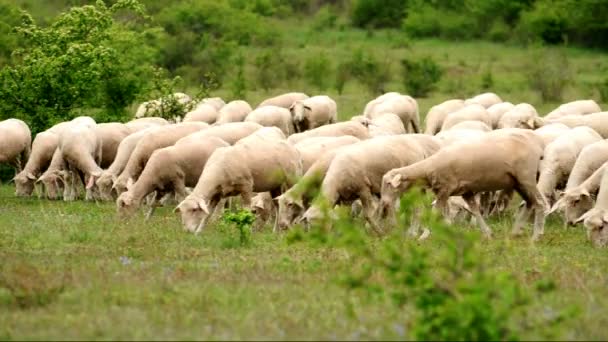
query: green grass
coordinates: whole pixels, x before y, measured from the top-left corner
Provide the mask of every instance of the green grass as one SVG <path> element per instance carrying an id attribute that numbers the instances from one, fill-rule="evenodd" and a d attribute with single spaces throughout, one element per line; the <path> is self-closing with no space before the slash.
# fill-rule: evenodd
<path id="1" fill-rule="evenodd" d="M 347 251 L 319 246 L 304 242 L 289 245 L 284 235 L 275 235 L 267 231 L 253 234 L 250 247 L 236 247 L 237 232 L 217 224 L 198 237 L 184 232 L 171 208 L 163 208 L 146 224 L 141 216 L 127 222 L 117 220 L 112 203 L 62 202 L 16 198 L 6 184 L 0 190 L 0 339 L 332 339 L 402 339 L 407 336 L 408 312 L 397 310 L 387 303 L 370 301 L 341 287 L 337 278 L 351 267 Z M 558 330 L 548 330 L 538 325 L 523 338 L 608 339 L 605 327 L 608 322 L 608 278 L 606 274 L 607 251 L 591 248 L 580 228 L 565 230 L 561 222 L 550 220 L 544 241 L 533 247 L 527 239 L 513 240 L 508 239 L 509 217 L 492 221 L 496 232 L 494 241 L 484 244 L 482 257 L 490 260 L 498 267 L 513 272 L 525 287 L 531 287 L 540 279 L 554 279 L 558 289 L 537 300 L 531 322 L 550 320 L 552 315 L 576 308 L 577 316 L 560 324 Z M 354 315 L 348 308 L 347 302 L 353 306 Z"/>

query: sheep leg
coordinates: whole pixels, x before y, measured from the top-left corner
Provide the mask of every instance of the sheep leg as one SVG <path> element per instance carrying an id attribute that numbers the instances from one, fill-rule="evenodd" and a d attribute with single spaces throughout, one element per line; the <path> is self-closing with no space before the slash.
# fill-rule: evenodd
<path id="1" fill-rule="evenodd" d="M 153 199 L 150 203 L 149 201 L 149 207 L 147 211 L 145 216 L 145 220 L 148 221 L 150 219 L 154 212 L 156 207 L 156 204 L 158 196 L 158 192 L 157 191 L 152 193 Z"/>
<path id="2" fill-rule="evenodd" d="M 479 225 L 482 232 L 488 239 L 492 237 L 492 232 L 486 223 L 480 211 L 479 204 L 476 199 L 476 194 L 467 194 L 462 196 L 465 201 L 468 205 L 476 220 L 478 225 Z"/>
<path id="3" fill-rule="evenodd" d="M 361 201 L 363 208 L 363 215 L 366 220 L 370 225 L 376 234 L 380 235 L 384 234 L 384 230 L 380 228 L 377 221 L 376 221 L 374 216 L 375 208 L 373 196 L 370 190 L 366 189 L 366 190 L 362 191 L 359 197 Z"/>
<path id="4" fill-rule="evenodd" d="M 522 227 L 525 222 L 529 219 L 531 213 L 529 209 L 526 204 L 525 206 L 522 206 L 519 210 L 513 227 L 511 233 L 512 236 L 517 237 L 521 236 L 523 232 L 522 231 Z"/>

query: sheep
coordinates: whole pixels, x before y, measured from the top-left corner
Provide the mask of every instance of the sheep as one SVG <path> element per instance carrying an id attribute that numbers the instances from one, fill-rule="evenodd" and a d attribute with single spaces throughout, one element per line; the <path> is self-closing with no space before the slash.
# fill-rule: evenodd
<path id="1" fill-rule="evenodd" d="M 531 105 L 527 103 L 520 103 L 513 107 L 513 108 L 502 115 L 498 123 L 497 128 L 514 128 L 535 129 L 535 119 L 538 118 L 538 114 L 535 108 Z"/>
<path id="2" fill-rule="evenodd" d="M 331 207 L 340 203 L 351 203 L 355 200 L 360 199 L 363 207 L 363 215 L 376 231 L 380 231 L 374 219 L 375 208 L 374 203 L 374 195 L 380 195 L 382 179 L 385 173 L 393 169 L 412 164 L 431 156 L 439 150 L 440 146 L 434 137 L 422 134 L 404 135 L 379 137 L 352 145 L 342 150 L 335 156 L 328 169 L 321 186 L 321 194 Z M 315 204 L 304 213 L 304 218 L 309 222 L 318 218 L 320 214 L 319 206 Z"/>
<path id="3" fill-rule="evenodd" d="M 465 107 L 463 100 L 459 99 L 454 99 L 452 100 L 447 100 L 440 104 L 433 106 L 429 111 L 426 116 L 425 123 L 425 134 L 434 135 L 440 131 L 444 121 L 447 116 L 451 113 L 459 110 Z"/>
<path id="4" fill-rule="evenodd" d="M 487 109 L 489 115 L 490 115 L 492 122 L 492 128 L 494 129 L 498 128 L 498 121 L 499 123 L 501 117 L 507 112 L 515 107 L 511 102 L 502 102 L 493 105 L 488 108 Z"/>
<path id="5" fill-rule="evenodd" d="M 95 134 L 101 139 L 102 149 L 101 160 L 99 166 L 103 168 L 109 167 L 115 159 L 120 142 L 132 133 L 131 129 L 127 125 L 120 123 L 100 123 L 95 128 Z"/>
<path id="6" fill-rule="evenodd" d="M 212 97 L 210 98 L 205 98 L 200 101 L 197 105 L 198 106 L 205 104 L 206 105 L 210 105 L 212 106 L 218 111 L 224 106 L 226 105 L 225 101 L 222 98 L 218 97 Z"/>
<path id="7" fill-rule="evenodd" d="M 110 166 L 102 172 L 100 176 L 96 181 L 96 185 L 101 199 L 107 201 L 112 200 L 113 196 L 112 195 L 113 191 L 112 187 L 117 178 L 124 169 L 130 157 L 138 142 L 147 134 L 154 131 L 161 131 L 163 127 L 153 127 L 131 134 L 121 141 L 118 147 L 114 160 Z"/>
<path id="8" fill-rule="evenodd" d="M 483 93 L 475 96 L 464 101 L 466 106 L 467 105 L 473 104 L 477 104 L 481 105 L 487 109 L 496 104 L 503 102 L 501 98 L 496 94 L 491 92 L 486 92 L 488 93 Z"/>
<path id="9" fill-rule="evenodd" d="M 582 115 L 594 113 L 601 112 L 601 108 L 595 101 L 591 100 L 579 100 L 560 105 L 558 108 L 557 108 L 549 113 L 543 117 L 547 120 L 554 120 L 565 116 L 572 115 Z"/>
<path id="10" fill-rule="evenodd" d="M 377 104 L 379 104 L 385 100 L 392 97 L 396 96 L 400 96 L 401 94 L 397 92 L 390 92 L 383 94 L 368 102 L 365 107 L 363 112 L 363 116 L 367 116 L 373 109 Z"/>
<path id="11" fill-rule="evenodd" d="M 160 117 L 145 117 L 143 118 L 135 119 L 130 121 L 124 124 L 129 128 L 131 133 L 140 132 L 138 131 L 144 130 L 148 128 L 153 127 L 164 126 L 170 123 L 165 119 Z"/>
<path id="12" fill-rule="evenodd" d="M 564 182 L 566 181 L 573 167 L 578 156 L 584 147 L 603 139 L 593 129 L 586 127 L 576 127 L 567 132 L 545 147 L 543 159 L 540 165 L 540 173 L 538 181 L 538 187 L 540 192 L 547 200 L 551 206 L 554 202 L 553 198 L 555 190 Z"/>
<path id="13" fill-rule="evenodd" d="M 185 114 L 183 122 L 190 122 L 197 121 L 204 122 L 210 124 L 215 123 L 219 115 L 219 111 L 212 105 L 203 103 L 198 105 L 195 109 Z"/>
<path id="14" fill-rule="evenodd" d="M 144 102 L 139 105 L 134 116 L 137 119 L 142 118 L 146 116 L 151 116 L 159 114 L 162 110 L 163 102 L 164 99 L 172 100 L 175 99 L 180 105 L 185 105 L 192 101 L 192 98 L 186 94 L 180 92 L 176 92 L 178 93 L 171 94 L 164 98 L 161 98 Z"/>
<path id="15" fill-rule="evenodd" d="M 563 116 L 557 119 L 553 120 L 544 120 L 544 124 L 551 123 L 562 123 L 571 128 L 581 126 L 586 126 L 591 128 L 601 135 L 604 139 L 608 139 L 608 112 L 600 112 L 584 115 L 571 115 Z"/>
<path id="16" fill-rule="evenodd" d="M 175 145 L 158 149 L 153 152 L 138 180 L 119 196 L 116 202 L 118 214 L 123 217 L 132 216 L 139 207 L 143 199 L 156 190 L 155 198 L 161 198 L 163 194 L 174 191 L 177 201 L 181 201 L 187 196 L 186 187 L 195 187 L 208 159 L 217 148 L 229 146 L 225 141 L 216 137 L 205 137 L 197 141 L 190 140 L 184 143 L 177 142 Z M 149 220 L 156 206 L 153 202 L 146 216 Z"/>
<path id="17" fill-rule="evenodd" d="M 294 185 L 294 178 L 301 175 L 301 163 L 298 151 L 291 145 L 283 141 L 264 141 L 253 144 L 244 144 L 217 149 L 209 159 L 194 190 L 177 207 L 175 211 L 179 211 L 185 229 L 197 234 L 201 232 L 205 226 L 208 219 L 212 215 L 221 199 L 230 196 L 241 195 L 244 207 L 250 207 L 252 192 L 269 192 L 276 198 L 285 188 Z"/>
<path id="18" fill-rule="evenodd" d="M 266 222 L 270 219 L 273 214 L 277 209 L 273 200 L 272 195 L 268 192 L 260 192 L 253 196 L 251 200 L 251 211 L 256 217 L 255 225 L 254 229 L 259 230 L 263 227 Z"/>
<path id="19" fill-rule="evenodd" d="M 475 130 L 483 132 L 488 132 L 492 130 L 492 128 L 484 122 L 472 120 L 466 120 L 468 121 L 463 121 L 458 123 L 451 127 L 448 131 L 453 130 Z M 443 131 L 441 132 L 445 132 L 447 131 Z"/>
<path id="20" fill-rule="evenodd" d="M 181 140 L 188 140 L 192 139 L 197 141 L 203 137 L 212 137 L 210 136 L 218 137 L 225 141 L 231 145 L 244 138 L 263 128 L 261 125 L 251 122 L 234 122 L 210 127 L 207 129 L 188 135 Z"/>
<path id="21" fill-rule="evenodd" d="M 31 133 L 29 128 L 25 122 L 17 119 L 8 119 L 0 122 L 0 163 L 8 163 L 15 167 L 17 173 L 21 172 L 29 157 L 31 146 Z"/>
<path id="22" fill-rule="evenodd" d="M 570 130 L 570 127 L 560 123 L 554 123 L 552 124 L 548 124 L 534 130 L 537 135 L 540 136 L 546 146 Z"/>
<path id="23" fill-rule="evenodd" d="M 46 198 L 52 200 L 58 199 L 60 193 L 65 187 L 65 181 L 61 174 L 65 172 L 66 168 L 66 165 L 59 148 L 55 148 L 48 168 L 36 181 L 36 183 L 43 183 L 46 193 Z M 59 141 L 59 137 L 57 136 L 57 141 Z"/>
<path id="24" fill-rule="evenodd" d="M 295 144 L 303 140 L 314 137 L 336 137 L 348 135 L 353 136 L 362 140 L 371 138 L 368 129 L 366 125 L 356 121 L 345 121 L 323 126 L 304 132 L 294 134 L 288 137 L 288 143 Z"/>
<path id="25" fill-rule="evenodd" d="M 273 97 L 265 100 L 260 103 L 256 108 L 260 108 L 266 106 L 274 106 L 283 108 L 288 109 L 292 106 L 295 101 L 304 100 L 310 98 L 307 94 L 299 92 L 290 92 Z"/>
<path id="26" fill-rule="evenodd" d="M 361 140 L 352 136 L 342 136 L 340 137 L 321 137 L 306 139 L 294 145 L 294 146 L 299 152 L 302 158 L 303 171 L 304 173 L 322 156 L 327 152 L 340 147 L 355 144 Z"/>
<path id="27" fill-rule="evenodd" d="M 250 143 L 254 143 L 257 141 L 277 141 L 286 140 L 285 134 L 277 127 L 262 127 L 251 134 L 237 141 L 234 145 L 246 144 Z"/>
<path id="28" fill-rule="evenodd" d="M 442 131 L 449 129 L 453 126 L 461 122 L 466 121 L 474 120 L 475 121 L 480 121 L 491 127 L 492 125 L 491 119 L 486 109 L 482 105 L 476 104 L 471 104 L 457 111 L 450 113 L 445 119 L 441 128 L 441 132 Z"/>
<path id="29" fill-rule="evenodd" d="M 113 187 L 119 195 L 127 189 L 127 183 L 136 181 L 152 153 L 157 149 L 173 145 L 180 139 L 190 134 L 208 128 L 207 124 L 200 122 L 190 122 L 165 126 L 147 133 L 141 139 L 137 144 L 130 157 L 124 169 L 114 182 Z"/>
<path id="30" fill-rule="evenodd" d="M 318 95 L 302 100 L 295 101 L 289 109 L 292 116 L 292 120 L 294 125 L 295 131 L 299 133 L 320 127 L 324 125 L 336 123 L 337 121 L 337 105 L 335 101 L 329 97 L 324 95 Z"/>
<path id="31" fill-rule="evenodd" d="M 246 102 L 242 100 L 236 100 L 230 102 L 224 106 L 220 109 L 217 117 L 216 124 L 223 124 L 231 122 L 242 122 L 246 117 L 252 110 L 251 106 Z"/>
<path id="32" fill-rule="evenodd" d="M 455 143 L 461 141 L 470 141 L 478 138 L 486 134 L 484 131 L 476 129 L 449 129 L 451 130 L 443 131 L 439 132 L 435 137 L 439 140 L 442 146 L 447 146 Z"/>
<path id="33" fill-rule="evenodd" d="M 514 130 L 509 132 L 489 133 L 476 140 L 458 143 L 443 148 L 430 157 L 412 165 L 392 170 L 386 173 L 382 179 L 381 212 L 385 217 L 392 211 L 396 198 L 417 184 L 430 188 L 436 196 L 437 205 L 445 217 L 448 217 L 447 203 L 450 196 L 462 196 L 466 202 L 486 237 L 491 237 L 491 231 L 483 219 L 475 195 L 482 192 L 515 189 L 524 199 L 527 205 L 521 208 L 512 232 L 516 235 L 521 234 L 521 226 L 531 210 L 535 213 L 535 220 L 533 240 L 537 240 L 543 235 L 546 204 L 536 185 L 536 176 L 542 154 L 541 139 L 529 130 Z"/>
<path id="34" fill-rule="evenodd" d="M 57 134 L 60 134 L 67 128 L 74 125 L 81 125 L 86 126 L 90 128 L 94 128 L 97 124 L 93 118 L 86 116 L 80 116 L 66 122 L 61 122 L 53 126 L 46 131 Z"/>
<path id="35" fill-rule="evenodd" d="M 608 179 L 608 168 L 604 168 L 599 189 L 597 200 L 595 206 L 576 220 L 575 223 L 584 222 L 584 226 L 586 227 L 587 238 L 593 243 L 593 245 L 600 248 L 608 246 Z"/>
<path id="36" fill-rule="evenodd" d="M 270 105 L 266 105 L 262 107 L 259 107 L 248 114 L 244 121 L 247 122 L 255 122 L 263 126 L 270 127 L 278 127 L 287 136 L 295 133 L 295 129 L 290 111 L 287 109 L 282 107 Z"/>
<path id="37" fill-rule="evenodd" d="M 402 122 L 400 117 L 395 114 L 389 113 L 385 113 L 378 116 L 371 120 L 365 117 L 355 117 L 350 120 L 357 120 L 363 123 L 368 125 L 369 132 L 372 137 L 380 136 L 385 135 L 390 135 L 403 134 L 407 133 L 405 128 Z"/>
<path id="38" fill-rule="evenodd" d="M 550 213 L 554 212 L 560 209 L 564 209 L 565 219 L 567 225 L 573 226 L 579 217 L 593 208 L 595 197 L 597 194 L 604 171 L 608 168 L 608 161 L 601 166 L 596 171 L 583 182 L 579 185 L 565 190 L 561 197 L 554 205 L 551 209 Z"/>
<path id="39" fill-rule="evenodd" d="M 373 119 L 386 113 L 391 113 L 400 117 L 400 118 L 407 133 L 421 133 L 420 127 L 419 108 L 415 99 L 407 95 L 399 95 L 397 96 L 391 96 L 383 100 L 371 108 L 369 112 L 364 115 L 371 119 Z"/>
<path id="40" fill-rule="evenodd" d="M 48 167 L 59 142 L 59 137 L 57 134 L 46 131 L 37 134 L 33 141 L 30 156 L 23 170 L 14 177 L 14 180 L 16 188 L 16 196 L 30 196 L 34 190 L 35 182 Z"/>

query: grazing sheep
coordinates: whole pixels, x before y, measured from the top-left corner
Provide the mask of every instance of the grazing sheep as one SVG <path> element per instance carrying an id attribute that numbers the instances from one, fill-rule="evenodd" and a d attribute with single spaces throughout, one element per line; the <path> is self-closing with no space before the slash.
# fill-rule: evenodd
<path id="1" fill-rule="evenodd" d="M 452 130 L 475 130 L 483 132 L 487 132 L 492 131 L 492 128 L 484 122 L 472 120 L 466 120 L 468 121 L 463 121 L 456 124 L 446 131 L 442 131 L 442 132 L 446 132 Z"/>
<path id="2" fill-rule="evenodd" d="M 429 157 L 440 149 L 439 143 L 431 136 L 420 134 L 415 135 L 404 135 L 379 137 L 355 144 L 343 149 L 335 156 L 328 169 L 321 186 L 321 192 L 330 207 L 340 203 L 351 203 L 358 199 L 362 202 L 364 216 L 374 229 L 379 230 L 374 220 L 374 214 L 376 209 L 374 205 L 374 196 L 380 197 L 382 178 L 385 173 L 393 169 L 412 164 Z M 321 213 L 318 205 L 312 205 L 303 216 L 309 222 L 318 218 Z"/>
<path id="3" fill-rule="evenodd" d="M 554 120 L 565 116 L 574 115 L 582 115 L 594 113 L 601 112 L 601 108 L 595 101 L 591 100 L 579 100 L 560 105 L 558 108 L 557 108 L 549 113 L 544 117 L 547 120 Z"/>
<path id="4" fill-rule="evenodd" d="M 489 115 L 490 115 L 492 122 L 492 128 L 495 129 L 497 128 L 501 117 L 507 112 L 515 107 L 511 102 L 502 102 L 493 105 L 488 108 L 487 109 Z"/>
<path id="5" fill-rule="evenodd" d="M 397 92 L 390 92 L 383 94 L 368 102 L 365 107 L 363 112 L 363 116 L 367 116 L 372 111 L 375 106 L 381 103 L 385 100 L 392 97 L 396 96 L 400 96 L 401 94 Z"/>
<path id="6" fill-rule="evenodd" d="M 302 100 L 295 101 L 289 109 L 292 116 L 292 119 L 296 132 L 299 133 L 337 122 L 337 105 L 335 101 L 329 97 L 324 95 L 318 95 Z"/>
<path id="7" fill-rule="evenodd" d="M 15 176 L 14 180 L 16 188 L 16 196 L 30 196 L 34 190 L 35 182 L 48 167 L 59 142 L 59 137 L 57 134 L 46 131 L 37 134 L 32 144 L 31 153 L 23 170 Z"/>
<path id="8" fill-rule="evenodd" d="M 290 92 L 273 97 L 265 100 L 260 103 L 257 108 L 260 108 L 266 106 L 274 106 L 283 108 L 288 109 L 297 101 L 308 99 L 309 97 L 307 94 L 298 92 Z"/>
<path id="9" fill-rule="evenodd" d="M 288 187 L 294 185 L 294 177 L 301 176 L 301 163 L 298 151 L 291 145 L 283 141 L 274 142 L 264 141 L 253 144 L 244 144 L 217 149 L 209 159 L 193 192 L 175 208 L 180 212 L 185 229 L 192 232 L 199 233 L 203 230 L 208 219 L 212 215 L 221 199 L 231 196 L 241 196 L 244 207 L 250 207 L 252 193 L 257 192 L 269 192 L 275 197 Z"/>
<path id="10" fill-rule="evenodd" d="M 604 139 L 608 139 L 608 112 L 601 112 L 584 115 L 570 115 L 564 116 L 554 120 L 544 120 L 544 124 L 557 123 L 562 123 L 571 128 L 581 126 L 586 126 L 591 128 L 601 135 Z"/>
<path id="11" fill-rule="evenodd" d="M 464 101 L 465 105 L 476 104 L 477 104 L 481 105 L 487 109 L 496 104 L 503 102 L 501 98 L 496 94 L 491 92 L 486 92 L 488 93 L 483 93 L 473 97 Z"/>
<path id="12" fill-rule="evenodd" d="M 440 131 L 444 121 L 447 116 L 451 113 L 459 110 L 465 107 L 463 100 L 459 99 L 455 99 L 451 100 L 448 100 L 438 105 L 432 107 L 427 114 L 425 121 L 425 134 L 434 135 Z"/>
<path id="13" fill-rule="evenodd" d="M 242 100 L 236 100 L 230 102 L 221 108 L 217 117 L 216 124 L 223 124 L 233 122 L 242 122 L 246 117 L 252 110 L 251 106 L 246 102 Z"/>
<path id="14" fill-rule="evenodd" d="M 174 145 L 180 139 L 190 134 L 208 128 L 207 124 L 200 122 L 190 122 L 170 125 L 159 128 L 149 132 L 142 137 L 131 154 L 127 163 L 124 169 L 114 182 L 113 187 L 119 195 L 123 192 L 127 190 L 127 183 L 136 181 L 143 170 L 151 154 L 157 149 Z"/>
<path id="15" fill-rule="evenodd" d="M 492 126 L 491 119 L 486 109 L 482 105 L 476 104 L 471 104 L 457 111 L 450 113 L 445 119 L 441 128 L 441 131 L 448 130 L 453 126 L 461 122 L 470 120 L 483 122 L 490 127 Z"/>
<path id="16" fill-rule="evenodd" d="M 158 149 L 154 151 L 137 181 L 117 198 L 117 206 L 118 214 L 122 216 L 131 216 L 139 207 L 143 199 L 150 194 L 156 191 L 155 199 L 161 199 L 166 193 L 174 192 L 177 200 L 181 201 L 187 196 L 186 187 L 195 187 L 208 159 L 217 148 L 230 146 L 218 137 L 206 137 L 196 141 L 191 140 L 184 143 L 177 143 L 173 146 Z M 157 203 L 152 203 L 147 215 L 147 219 L 151 216 Z"/>
<path id="17" fill-rule="evenodd" d="M 226 105 L 225 101 L 222 98 L 218 97 L 212 97 L 210 98 L 205 98 L 200 101 L 197 106 L 203 105 L 203 104 L 212 106 L 218 111 L 224 106 Z"/>
<path id="18" fill-rule="evenodd" d="M 170 124 L 166 119 L 159 117 L 145 117 L 143 118 L 135 119 L 130 121 L 124 124 L 129 128 L 131 133 L 140 132 L 138 131 L 144 130 L 148 128 L 162 126 Z"/>
<path id="19" fill-rule="evenodd" d="M 8 119 L 0 122 L 0 163 L 8 163 L 13 166 L 14 166 L 17 171 L 16 173 L 21 172 L 29 157 L 31 145 L 31 133 L 29 128 L 25 122 L 17 119 Z"/>
<path id="20" fill-rule="evenodd" d="M 551 206 L 554 202 L 554 192 L 561 184 L 565 183 L 575 163 L 578 156 L 585 146 L 592 144 L 603 139 L 595 131 L 587 127 L 576 127 L 567 132 L 545 147 L 543 159 L 540 165 L 540 175 L 538 181 L 538 188 L 542 195 L 546 198 Z"/>
<path id="21" fill-rule="evenodd" d="M 264 141 L 282 141 L 286 140 L 285 134 L 277 127 L 262 127 L 251 134 L 237 141 L 234 145 L 254 143 L 261 140 Z"/>
<path id="22" fill-rule="evenodd" d="M 449 213 L 447 203 L 450 196 L 462 196 L 486 236 L 491 237 L 491 231 L 482 217 L 479 206 L 475 198 L 476 193 L 503 190 L 515 190 L 523 197 L 527 205 L 521 209 L 513 229 L 513 234 L 519 234 L 522 223 L 527 219 L 530 209 L 535 212 L 534 240 L 539 239 L 543 233 L 545 205 L 543 197 L 536 187 L 536 176 L 542 152 L 540 139 L 530 131 L 519 130 L 495 134 L 490 133 L 474 141 L 458 143 L 443 148 L 431 157 L 409 166 L 391 170 L 384 175 L 382 182 L 382 210 L 383 216 L 393 212 L 394 203 L 398 196 L 417 184 L 431 188 L 437 198 L 437 205 L 446 218 Z"/>
<path id="23" fill-rule="evenodd" d="M 50 164 L 46 171 L 37 179 L 36 183 L 43 183 L 45 190 L 47 199 L 54 200 L 58 199 L 60 194 L 65 189 L 65 181 L 62 175 L 66 169 L 66 165 L 59 148 L 55 148 Z"/>
<path id="24" fill-rule="evenodd" d="M 130 129 L 127 125 L 120 123 L 100 123 L 95 128 L 95 134 L 101 139 L 102 149 L 101 161 L 99 166 L 103 168 L 109 167 L 113 162 L 116 156 L 118 148 L 122 140 L 124 139 L 132 133 Z"/>
<path id="25" fill-rule="evenodd" d="M 181 139 L 186 141 L 192 139 L 197 141 L 204 137 L 217 137 L 223 140 L 232 146 L 238 141 L 246 137 L 263 128 L 261 125 L 251 122 L 234 122 L 210 127 L 207 129 L 189 135 Z"/>
<path id="26" fill-rule="evenodd" d="M 342 136 L 340 137 L 321 137 L 306 139 L 294 145 L 294 146 L 299 152 L 302 158 L 303 171 L 304 173 L 320 158 L 327 152 L 341 147 L 354 144 L 361 140 L 352 136 Z"/>
<path id="27" fill-rule="evenodd" d="M 608 168 L 605 168 L 602 175 L 597 200 L 595 206 L 590 210 L 576 220 L 575 223 L 584 222 L 584 224 L 587 229 L 587 237 L 593 244 L 595 246 L 599 248 L 608 246 L 608 174 Z"/>
<path id="28" fill-rule="evenodd" d="M 374 105 L 365 116 L 371 119 L 373 119 L 387 113 L 391 113 L 400 117 L 400 118 L 407 133 L 421 133 L 420 127 L 419 108 L 415 99 L 407 95 L 399 95 L 397 96 L 391 96 Z"/>
<path id="29" fill-rule="evenodd" d="M 486 132 L 476 129 L 449 129 L 451 130 L 443 131 L 439 132 L 435 137 L 439 140 L 442 146 L 446 146 L 462 141 L 471 141 L 480 137 L 486 134 Z"/>
<path id="30" fill-rule="evenodd" d="M 594 205 L 595 196 L 597 195 L 604 171 L 608 168 L 608 161 L 598 168 L 595 172 L 579 185 L 565 190 L 562 196 L 554 205 L 551 209 L 551 213 L 561 209 L 564 209 L 566 224 L 570 225 L 574 225 L 578 218 L 586 212 L 592 209 Z"/>
<path id="31" fill-rule="evenodd" d="M 277 127 L 287 136 L 295 133 L 295 129 L 290 111 L 287 109 L 282 107 L 270 105 L 266 105 L 262 107 L 259 107 L 248 114 L 244 121 L 247 122 L 255 122 L 266 127 Z"/>
<path id="32" fill-rule="evenodd" d="M 196 121 L 211 124 L 215 123 L 219 115 L 219 111 L 212 105 L 203 103 L 198 105 L 195 109 L 185 114 L 183 122 L 194 122 Z"/>
<path id="33" fill-rule="evenodd" d="M 549 145 L 553 141 L 569 131 L 570 127 L 560 123 L 552 123 L 554 124 L 549 124 L 536 129 L 533 131 L 538 135 L 539 135 L 544 142 L 545 146 Z"/>
<path id="34" fill-rule="evenodd" d="M 251 207 L 252 213 L 256 216 L 255 227 L 254 229 L 259 230 L 266 224 L 273 214 L 277 209 L 270 192 L 261 192 L 254 195 L 251 200 Z"/>
<path id="35" fill-rule="evenodd" d="M 314 137 L 336 137 L 350 135 L 362 140 L 371 138 L 367 125 L 361 123 L 356 121 L 345 121 L 323 126 L 305 132 L 293 134 L 287 138 L 288 142 L 292 144 L 296 144 L 301 141 Z"/>
<path id="36" fill-rule="evenodd" d="M 520 103 L 515 106 L 510 110 L 503 114 L 499 121 L 497 126 L 499 129 L 506 128 L 513 128 L 534 129 L 535 127 L 536 118 L 538 118 L 538 114 L 535 108 L 531 105 L 527 103 Z"/>
<path id="37" fill-rule="evenodd" d="M 389 113 L 385 113 L 370 119 L 364 117 L 354 118 L 350 120 L 358 120 L 365 124 L 367 123 L 370 135 L 373 137 L 387 135 L 407 134 L 406 130 L 402 122 L 400 117 L 395 114 Z M 360 120 L 368 120 L 366 122 Z"/>
<path id="38" fill-rule="evenodd" d="M 162 107 L 162 98 L 158 99 L 144 102 L 138 107 L 134 116 L 136 118 L 142 118 L 148 116 L 152 116 L 160 114 Z M 167 97 L 170 100 L 172 96 L 180 105 L 185 105 L 192 101 L 192 99 L 189 95 L 179 92 L 172 94 Z"/>

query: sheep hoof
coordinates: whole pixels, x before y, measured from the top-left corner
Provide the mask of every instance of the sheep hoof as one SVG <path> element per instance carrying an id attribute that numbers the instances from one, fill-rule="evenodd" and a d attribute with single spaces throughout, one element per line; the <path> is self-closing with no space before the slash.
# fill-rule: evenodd
<path id="1" fill-rule="evenodd" d="M 534 234 L 531 240 L 533 243 L 536 242 L 540 241 L 543 235 L 544 234 Z"/>
<path id="2" fill-rule="evenodd" d="M 423 231 L 423 232 L 418 239 L 418 241 L 423 241 L 427 239 L 430 235 L 430 230 L 425 228 Z"/>

